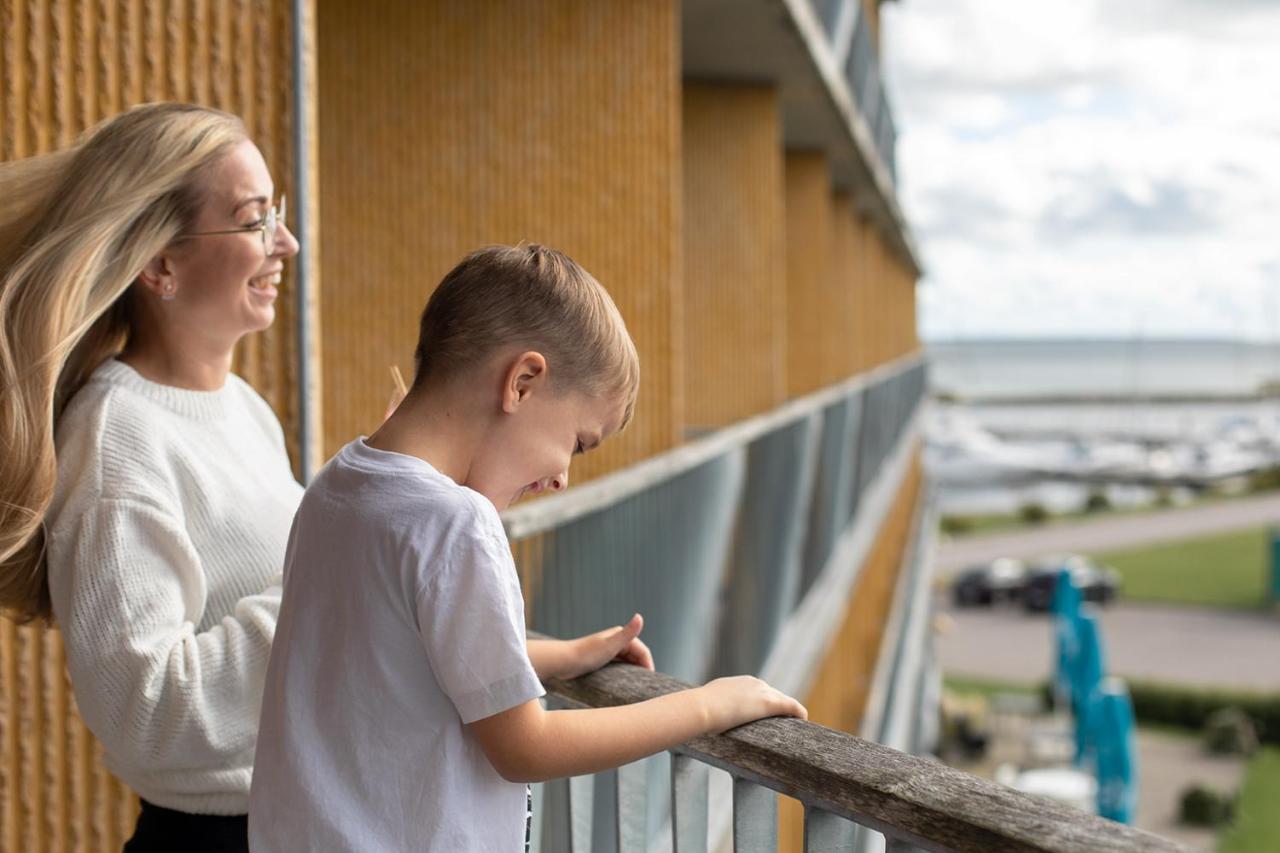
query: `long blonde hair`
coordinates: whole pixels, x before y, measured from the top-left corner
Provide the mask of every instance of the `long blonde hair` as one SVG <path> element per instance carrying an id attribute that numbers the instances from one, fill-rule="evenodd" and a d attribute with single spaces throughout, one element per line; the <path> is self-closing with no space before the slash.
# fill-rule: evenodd
<path id="1" fill-rule="evenodd" d="M 247 135 L 236 116 L 187 104 L 159 103 L 136 107 L 95 127 L 71 150 L 0 164 L 0 359 L 0 607 L 20 620 L 49 619 L 51 611 L 44 554 L 43 522 L 56 485 L 55 425 L 65 405 L 101 363 L 121 350 L 130 334 L 130 288 L 144 266 L 192 224 L 201 201 L 199 174 Z"/>

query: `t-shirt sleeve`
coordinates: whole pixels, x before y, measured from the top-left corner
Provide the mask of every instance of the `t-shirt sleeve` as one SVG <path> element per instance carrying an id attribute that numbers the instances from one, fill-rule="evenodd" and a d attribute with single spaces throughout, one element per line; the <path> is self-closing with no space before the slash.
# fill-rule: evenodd
<path id="1" fill-rule="evenodd" d="M 545 693 L 528 657 L 521 592 L 510 553 L 492 536 L 479 533 L 465 536 L 449 550 L 448 557 L 419 595 L 417 605 L 420 636 L 438 682 L 466 724 L 518 706 Z"/>

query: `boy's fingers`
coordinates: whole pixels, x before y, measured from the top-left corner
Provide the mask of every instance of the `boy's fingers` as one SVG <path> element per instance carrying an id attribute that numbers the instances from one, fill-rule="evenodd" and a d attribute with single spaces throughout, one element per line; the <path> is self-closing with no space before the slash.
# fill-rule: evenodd
<path id="1" fill-rule="evenodd" d="M 632 648 L 634 663 L 649 670 L 655 669 L 651 651 L 648 649 L 647 645 L 637 639 L 632 644 Z"/>
<path id="2" fill-rule="evenodd" d="M 630 643 L 634 639 L 639 635 L 643 627 L 643 619 L 639 614 L 635 614 L 630 621 L 616 632 L 613 638 L 617 648 L 620 650 L 625 649 Z"/>

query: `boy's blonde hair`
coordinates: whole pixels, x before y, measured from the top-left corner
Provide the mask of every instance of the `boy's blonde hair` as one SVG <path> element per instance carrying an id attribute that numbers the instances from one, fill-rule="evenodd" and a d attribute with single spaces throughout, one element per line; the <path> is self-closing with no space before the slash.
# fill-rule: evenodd
<path id="1" fill-rule="evenodd" d="M 493 245 L 470 253 L 446 275 L 430 298 L 421 318 L 414 387 L 450 382 L 501 347 L 517 345 L 543 354 L 548 362 L 552 382 L 561 389 L 578 391 L 595 397 L 617 395 L 625 401 L 624 427 L 630 421 L 639 385 L 639 358 L 618 309 L 599 282 L 566 254 L 530 242 L 516 246 Z"/>

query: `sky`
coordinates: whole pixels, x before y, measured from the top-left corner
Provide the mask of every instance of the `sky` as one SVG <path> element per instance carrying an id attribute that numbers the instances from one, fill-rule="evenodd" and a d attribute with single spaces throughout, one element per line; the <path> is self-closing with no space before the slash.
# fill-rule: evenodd
<path id="1" fill-rule="evenodd" d="M 920 331 L 926 339 L 997 337 L 1239 338 L 1280 340 L 1280 0 L 898 0 L 883 6 L 882 61 L 898 128 L 899 194 L 927 270 L 919 289 Z"/>

